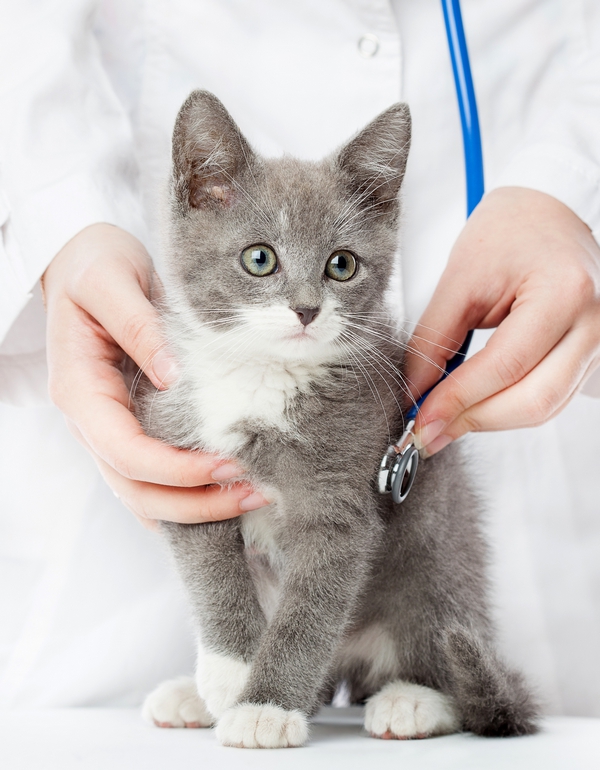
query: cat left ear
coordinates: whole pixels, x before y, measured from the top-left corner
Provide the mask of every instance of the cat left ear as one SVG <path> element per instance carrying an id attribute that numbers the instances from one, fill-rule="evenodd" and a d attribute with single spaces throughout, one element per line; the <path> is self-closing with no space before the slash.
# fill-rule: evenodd
<path id="1" fill-rule="evenodd" d="M 210 92 L 197 90 L 191 93 L 179 111 L 174 128 L 172 158 L 173 162 L 172 188 L 175 199 L 183 214 L 192 209 L 200 209 L 209 207 L 226 208 L 232 205 L 239 196 L 242 180 L 251 163 L 255 162 L 255 155 L 234 121 L 220 101 Z"/>
<path id="2" fill-rule="evenodd" d="M 398 103 L 381 114 L 340 150 L 336 158 L 336 164 L 343 173 L 349 188 L 363 200 L 365 205 L 383 208 L 391 208 L 395 206 L 405 172 L 411 138 L 411 118 L 408 104 Z"/>

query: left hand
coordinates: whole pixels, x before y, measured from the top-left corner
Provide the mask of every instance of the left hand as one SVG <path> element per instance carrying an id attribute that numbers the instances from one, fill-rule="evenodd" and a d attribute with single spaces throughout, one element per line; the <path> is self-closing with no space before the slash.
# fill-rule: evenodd
<path id="1" fill-rule="evenodd" d="M 589 229 L 568 207 L 549 195 L 526 188 L 499 188 L 486 195 L 467 222 L 453 248 L 447 266 L 408 346 L 407 377 L 416 398 L 439 379 L 440 370 L 458 349 L 469 329 L 498 327 L 483 350 L 475 354 L 432 391 L 424 403 L 416 423 L 416 444 L 428 457 L 467 432 L 512 429 L 542 424 L 561 411 L 600 362 L 600 250 Z"/>

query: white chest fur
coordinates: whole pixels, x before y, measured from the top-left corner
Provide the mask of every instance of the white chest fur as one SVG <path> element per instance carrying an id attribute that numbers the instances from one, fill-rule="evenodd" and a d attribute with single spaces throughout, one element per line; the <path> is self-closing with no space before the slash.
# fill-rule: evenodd
<path id="1" fill-rule="evenodd" d="M 246 420 L 286 431 L 290 428 L 286 415 L 286 408 L 295 397 L 309 387 L 311 381 L 320 374 L 321 366 L 304 363 L 223 355 L 216 344 L 212 345 L 204 341 L 194 340 L 195 350 L 191 349 L 192 343 L 187 344 L 187 372 L 192 384 L 191 405 L 198 422 L 201 443 L 207 450 L 227 455 L 235 452 L 244 438 L 235 426 Z"/>

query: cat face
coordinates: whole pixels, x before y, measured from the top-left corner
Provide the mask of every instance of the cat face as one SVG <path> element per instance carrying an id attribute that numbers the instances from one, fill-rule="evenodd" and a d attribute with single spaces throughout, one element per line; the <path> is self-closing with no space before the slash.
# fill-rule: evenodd
<path id="1" fill-rule="evenodd" d="M 349 329 L 380 310 L 390 278 L 397 246 L 398 193 L 405 168 L 410 138 L 410 118 L 406 105 L 391 107 L 335 155 L 315 164 L 288 158 L 266 160 L 256 156 L 220 102 L 208 92 L 194 92 L 183 105 L 176 123 L 173 142 L 172 209 L 170 236 L 170 271 L 178 308 L 213 334 L 229 340 L 229 355 L 301 361 L 328 361 L 344 355 L 350 340 Z"/>

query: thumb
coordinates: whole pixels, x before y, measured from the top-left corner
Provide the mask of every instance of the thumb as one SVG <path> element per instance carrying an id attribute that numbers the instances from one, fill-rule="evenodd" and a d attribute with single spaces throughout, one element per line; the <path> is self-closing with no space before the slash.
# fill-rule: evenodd
<path id="1" fill-rule="evenodd" d="M 151 380 L 155 387 L 162 389 L 169 387 L 177 378 L 177 363 L 168 348 L 159 314 L 148 298 L 152 289 L 155 295 L 160 286 L 149 256 L 141 242 L 125 231 L 105 225 L 99 226 L 79 247 L 88 253 L 87 267 L 70 291 L 71 299 L 94 319 Z"/>
<path id="2" fill-rule="evenodd" d="M 167 345 L 159 315 L 155 308 L 146 297 L 134 273 L 124 270 L 119 273 L 119 281 L 112 284 L 109 291 L 103 292 L 102 300 L 97 307 L 94 301 L 88 310 L 125 353 L 127 353 L 158 389 L 166 389 L 177 380 L 177 364 Z"/>

